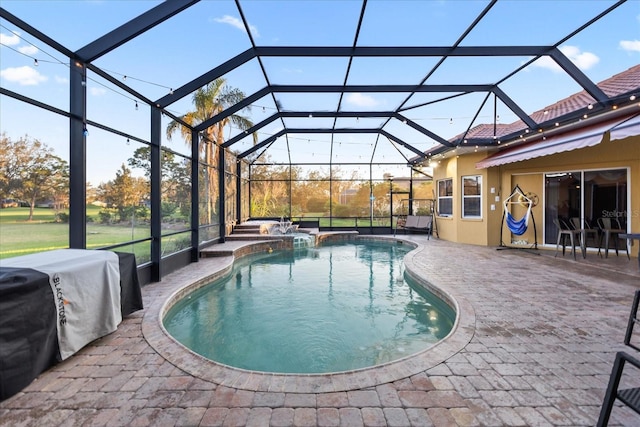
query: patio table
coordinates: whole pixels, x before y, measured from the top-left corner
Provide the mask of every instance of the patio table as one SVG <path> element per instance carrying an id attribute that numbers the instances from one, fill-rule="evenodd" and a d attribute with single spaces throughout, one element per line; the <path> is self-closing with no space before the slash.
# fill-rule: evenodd
<path id="1" fill-rule="evenodd" d="M 639 242 L 640 243 L 640 233 L 622 233 L 618 235 L 620 236 L 618 237 L 632 241 L 633 240 L 638 240 Z M 640 267 L 640 244 L 639 245 L 638 255 L 638 259 L 639 269 Z"/>

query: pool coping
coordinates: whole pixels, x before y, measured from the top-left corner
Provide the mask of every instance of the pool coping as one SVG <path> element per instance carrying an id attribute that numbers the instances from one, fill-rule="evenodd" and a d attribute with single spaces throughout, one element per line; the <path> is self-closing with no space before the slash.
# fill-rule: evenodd
<path id="1" fill-rule="evenodd" d="M 428 280 L 421 273 L 415 260 L 424 249 L 424 245 L 399 237 L 373 236 L 356 236 L 356 239 L 395 241 L 413 245 L 415 249 L 404 257 L 405 271 L 417 282 L 446 301 L 455 309 L 456 319 L 451 332 L 442 340 L 428 348 L 403 358 L 370 367 L 333 373 L 311 374 L 289 374 L 252 371 L 221 364 L 195 353 L 181 344 L 168 334 L 161 321 L 166 312 L 177 300 L 212 281 L 224 276 L 231 271 L 235 259 L 270 249 L 263 241 L 243 241 L 224 248 L 225 244 L 219 245 L 220 250 L 233 252 L 233 256 L 228 256 L 204 259 L 167 276 L 162 282 L 155 301 L 148 307 L 142 321 L 143 336 L 152 348 L 173 365 L 196 377 L 221 385 L 242 390 L 298 393 L 317 393 L 346 391 L 367 388 L 409 377 L 434 367 L 461 351 L 470 342 L 475 330 L 475 312 L 472 305 L 460 295 L 455 295 L 451 289 Z M 332 239 L 337 237 L 339 233 L 332 233 Z M 349 234 L 349 239 L 353 239 L 353 234 Z"/>

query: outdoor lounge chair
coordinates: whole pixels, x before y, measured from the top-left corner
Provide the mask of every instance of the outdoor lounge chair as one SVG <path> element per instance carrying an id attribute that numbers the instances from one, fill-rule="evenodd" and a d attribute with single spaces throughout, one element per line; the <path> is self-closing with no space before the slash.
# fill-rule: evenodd
<path id="1" fill-rule="evenodd" d="M 432 228 L 433 220 L 432 216 L 428 215 L 408 215 L 403 225 L 400 223 L 397 224 L 396 228 L 400 228 L 404 229 L 406 235 L 407 231 L 414 232 L 426 232 L 429 239 L 432 232 Z"/>

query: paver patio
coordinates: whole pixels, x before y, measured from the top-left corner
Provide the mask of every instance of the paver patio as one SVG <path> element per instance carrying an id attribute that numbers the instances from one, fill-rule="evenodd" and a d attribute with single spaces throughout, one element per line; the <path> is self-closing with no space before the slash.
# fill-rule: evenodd
<path id="1" fill-rule="evenodd" d="M 145 309 L 126 318 L 116 332 L 90 344 L 74 356 L 44 373 L 20 393 L 0 403 L 0 426 L 213 426 L 217 425 L 286 426 L 377 426 L 592 426 L 596 422 L 616 351 L 627 350 L 622 343 L 633 296 L 640 283 L 637 260 L 614 255 L 605 260 L 594 253 L 574 261 L 572 256 L 553 258 L 553 251 L 521 251 L 462 245 L 411 234 L 405 237 L 421 244 L 407 263 L 428 281 L 453 296 L 467 313 L 458 338 L 435 347 L 432 361 L 428 352 L 409 363 L 423 363 L 416 372 L 402 378 L 402 367 L 392 373 L 374 370 L 365 371 L 367 387 L 325 380 L 318 385 L 320 392 L 308 392 L 309 381 L 279 383 L 256 376 L 233 382 L 219 372 L 213 375 L 208 364 L 196 364 L 186 352 L 165 347 L 155 351 L 163 337 L 158 336 L 157 315 L 166 296 L 181 284 L 196 280 L 230 262 L 225 257 L 204 259 L 143 288 Z M 618 405 L 613 410 L 610 425 L 640 426 L 640 415 Z M 401 376 L 384 382 L 385 375 Z M 210 378 L 224 378 L 217 383 Z"/>

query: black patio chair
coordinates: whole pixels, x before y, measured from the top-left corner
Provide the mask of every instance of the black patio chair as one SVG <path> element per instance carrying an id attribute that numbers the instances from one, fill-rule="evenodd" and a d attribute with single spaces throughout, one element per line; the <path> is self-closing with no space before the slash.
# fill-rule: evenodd
<path id="1" fill-rule="evenodd" d="M 625 365 L 628 363 L 632 365 L 627 371 L 627 375 L 633 378 L 638 378 L 640 374 L 640 360 L 624 351 L 619 351 L 616 355 L 597 425 L 599 427 L 607 427 L 612 410 L 616 399 L 640 415 L 640 386 L 636 387 L 619 388 L 623 373 L 625 372 Z M 639 322 L 638 315 L 638 308 L 640 301 L 640 290 L 636 290 L 629 318 L 625 335 L 624 344 L 640 352 L 640 348 L 636 343 L 632 342 L 633 331 L 635 324 Z M 632 368 L 633 374 L 628 373 Z"/>

